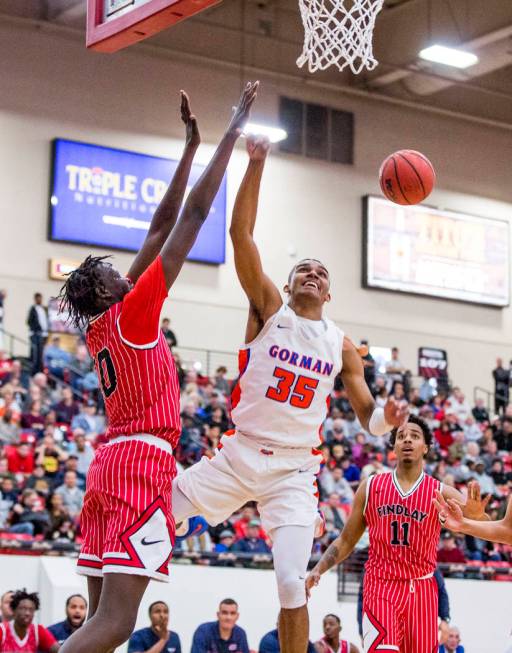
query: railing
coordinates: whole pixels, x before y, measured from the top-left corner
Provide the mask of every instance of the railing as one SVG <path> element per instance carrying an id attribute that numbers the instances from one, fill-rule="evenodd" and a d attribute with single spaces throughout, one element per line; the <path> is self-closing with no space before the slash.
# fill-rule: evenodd
<path id="1" fill-rule="evenodd" d="M 500 400 L 507 405 L 509 402 L 509 396 L 506 396 L 499 393 L 495 393 L 484 388 L 479 386 L 474 386 L 473 396 L 475 404 L 476 404 L 477 399 L 481 399 L 482 395 L 486 404 L 486 407 L 489 413 L 494 413 L 496 399 Z"/>
<path id="2" fill-rule="evenodd" d="M 195 369 L 200 373 L 207 376 L 212 377 L 219 366 L 224 366 L 228 369 L 227 378 L 232 379 L 238 377 L 238 353 L 231 351 L 232 352 L 217 350 L 209 350 L 191 347 L 186 347 L 178 346 L 173 348 L 173 352 L 178 354 L 182 365 L 186 369 Z"/>

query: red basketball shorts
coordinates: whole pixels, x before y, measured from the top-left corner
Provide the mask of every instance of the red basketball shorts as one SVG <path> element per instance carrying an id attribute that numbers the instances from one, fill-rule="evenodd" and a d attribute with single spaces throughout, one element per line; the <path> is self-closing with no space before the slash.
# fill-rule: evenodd
<path id="1" fill-rule="evenodd" d="M 172 513 L 172 481 L 176 474 L 176 468 L 170 445 L 151 435 L 120 437 L 98 449 L 87 476 L 87 488 L 81 515 L 81 526 L 83 542 L 78 561 L 78 573 L 91 576 L 102 576 L 106 573 L 121 573 L 147 576 L 159 580 L 168 580 L 168 564 L 170 560 L 175 537 L 175 525 Z"/>
<path id="2" fill-rule="evenodd" d="M 389 580 L 376 579 L 366 575 L 364 579 L 363 606 L 363 640 L 365 653 L 387 653 L 391 652 L 410 653 L 438 653 L 438 588 L 434 577 L 409 581 Z"/>

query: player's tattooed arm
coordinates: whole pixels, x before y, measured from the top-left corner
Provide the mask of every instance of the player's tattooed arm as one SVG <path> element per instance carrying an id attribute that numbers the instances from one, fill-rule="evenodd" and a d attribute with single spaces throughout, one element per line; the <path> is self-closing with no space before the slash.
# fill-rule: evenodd
<path id="1" fill-rule="evenodd" d="M 490 516 L 486 512 L 487 506 L 491 498 L 490 494 L 482 498 L 480 486 L 477 481 L 469 481 L 467 488 L 467 496 L 465 500 L 462 493 L 450 486 L 443 485 L 442 492 L 445 499 L 450 499 L 457 502 L 460 506 L 464 517 L 468 519 L 479 521 L 486 521 L 490 520 Z"/>
<path id="2" fill-rule="evenodd" d="M 152 219 L 146 238 L 127 275 L 134 284 L 144 271 L 154 260 L 159 253 L 176 223 L 183 200 L 195 154 L 200 143 L 200 135 L 196 117 L 192 113 L 188 96 L 185 91 L 181 91 L 181 118 L 186 128 L 186 137 L 184 150 L 175 172 L 173 178 Z"/>
<path id="3" fill-rule="evenodd" d="M 341 533 L 335 541 L 333 541 L 319 561 L 311 571 L 306 579 L 306 590 L 309 598 L 311 588 L 318 585 L 322 574 L 349 557 L 357 543 L 365 531 L 366 525 L 364 514 L 366 499 L 366 492 L 367 482 L 366 480 L 361 483 L 356 493 L 352 511 Z"/>
<path id="4" fill-rule="evenodd" d="M 264 166 L 270 147 L 268 140 L 264 138 L 248 135 L 247 140 L 247 150 L 249 157 L 248 167 L 239 189 L 234 206 L 230 231 L 230 235 L 233 243 L 237 275 L 250 303 L 250 312 L 247 339 L 252 340 L 263 326 L 269 317 L 280 308 L 282 301 L 279 291 L 275 285 L 264 272 L 258 248 L 253 237 L 253 233 L 256 220 L 260 187 Z"/>
<path id="5" fill-rule="evenodd" d="M 195 242 L 201 228 L 208 216 L 214 199 L 219 189 L 235 145 L 250 115 L 250 111 L 257 94 L 259 82 L 248 83 L 245 87 L 237 107 L 225 133 L 210 162 L 188 196 L 180 218 L 164 245 L 161 252 L 163 268 L 166 280 L 167 288 L 171 287 L 178 275 L 189 252 Z"/>

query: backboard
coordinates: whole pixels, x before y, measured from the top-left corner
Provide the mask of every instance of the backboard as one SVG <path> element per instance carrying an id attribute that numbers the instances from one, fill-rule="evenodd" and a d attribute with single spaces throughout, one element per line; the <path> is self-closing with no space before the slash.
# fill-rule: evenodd
<path id="1" fill-rule="evenodd" d="M 143 40 L 165 29 L 170 26 L 222 1 L 223 0 L 87 0 L 87 36 L 86 43 L 87 47 L 101 52 L 115 52 L 132 44 Z"/>

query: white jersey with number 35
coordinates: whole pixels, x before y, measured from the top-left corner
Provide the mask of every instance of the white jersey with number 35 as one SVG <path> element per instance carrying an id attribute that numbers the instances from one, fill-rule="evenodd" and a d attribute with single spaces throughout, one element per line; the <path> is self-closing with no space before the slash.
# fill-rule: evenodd
<path id="1" fill-rule="evenodd" d="M 240 432 L 261 442 L 278 447 L 314 447 L 320 444 L 320 428 L 326 416 L 328 402 L 335 378 L 341 370 L 342 360 L 343 333 L 331 320 L 312 321 L 298 317 L 290 307 L 283 305 L 279 311 L 268 320 L 260 334 L 239 352 L 240 377 L 232 392 L 232 417 L 236 427 Z"/>

